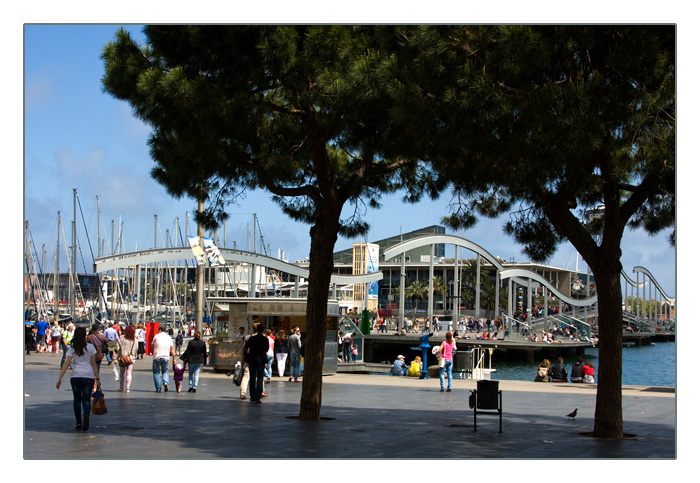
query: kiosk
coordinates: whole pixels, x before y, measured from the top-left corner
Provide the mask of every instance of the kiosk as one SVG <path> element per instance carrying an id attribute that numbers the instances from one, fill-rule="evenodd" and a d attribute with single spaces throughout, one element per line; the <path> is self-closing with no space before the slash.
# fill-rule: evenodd
<path id="1" fill-rule="evenodd" d="M 207 299 L 212 315 L 213 333 L 209 343 L 209 365 L 219 372 L 233 371 L 237 362 L 242 361 L 242 352 L 245 336 L 253 333 L 254 323 L 262 323 L 265 328 L 275 331 L 283 329 L 288 336 L 292 326 L 300 327 L 303 339 L 306 328 L 306 299 L 288 298 L 253 298 L 231 297 L 211 297 Z M 337 362 L 338 346 L 337 335 L 338 331 L 339 305 L 337 300 L 329 300 L 326 321 L 326 339 L 323 374 L 337 373 Z"/>

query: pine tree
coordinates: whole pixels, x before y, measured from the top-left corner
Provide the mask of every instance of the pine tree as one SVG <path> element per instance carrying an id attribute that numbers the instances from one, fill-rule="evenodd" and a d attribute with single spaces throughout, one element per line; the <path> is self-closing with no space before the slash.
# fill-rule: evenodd
<path id="1" fill-rule="evenodd" d="M 474 223 L 477 214 L 489 216 L 511 213 L 504 230 L 524 247 L 524 253 L 535 261 L 545 261 L 566 238 L 590 265 L 597 284 L 600 334 L 599 373 L 594 430 L 595 436 L 619 438 L 623 436 L 621 389 L 622 347 L 621 240 L 626 226 L 641 227 L 653 234 L 675 224 L 675 28 L 671 26 L 580 26 L 470 27 L 452 30 L 444 61 L 460 67 L 452 70 L 440 100 L 444 130 L 433 160 L 442 174 L 452 179 L 458 203 L 447 222 L 455 227 Z M 602 216 L 587 217 L 597 209 Z"/>
<path id="2" fill-rule="evenodd" d="M 244 189 L 265 188 L 288 216 L 310 225 L 310 239 L 305 368 L 299 414 L 301 420 L 320 420 L 322 371 L 328 291 L 333 265 L 333 250 L 338 236 L 352 237 L 367 231 L 368 225 L 362 218 L 366 207 L 377 207 L 383 194 L 404 190 L 409 201 L 415 201 L 425 194 L 436 196 L 441 186 L 422 161 L 415 136 L 420 130 L 419 111 L 425 88 L 406 81 L 410 68 L 399 54 L 404 31 L 401 27 L 343 26 L 170 26 L 146 26 L 147 45 L 137 46 L 123 30 L 104 48 L 105 75 L 102 82 L 106 92 L 131 104 L 135 114 L 154 129 L 149 143 L 155 166 L 152 175 L 173 194 L 207 198 L 209 204 L 200 220 L 210 227 L 225 216 L 225 204 Z M 355 206 L 349 217 L 343 217 L 343 208 Z"/>

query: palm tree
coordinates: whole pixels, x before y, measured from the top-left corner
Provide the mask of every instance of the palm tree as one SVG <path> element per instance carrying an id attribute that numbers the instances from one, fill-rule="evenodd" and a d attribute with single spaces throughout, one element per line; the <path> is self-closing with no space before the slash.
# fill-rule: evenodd
<path id="1" fill-rule="evenodd" d="M 463 287 L 462 296 L 466 303 L 477 300 L 476 299 L 477 259 L 470 259 L 465 264 L 462 273 L 462 285 Z M 483 306 L 485 301 L 483 297 L 484 293 L 490 291 L 493 284 L 490 282 L 489 269 L 481 264 L 479 277 L 480 285 L 480 305 Z"/>
<path id="2" fill-rule="evenodd" d="M 421 299 L 427 295 L 428 291 L 428 286 L 421 282 L 417 280 L 410 285 L 406 288 L 406 297 L 411 298 L 415 300 L 414 313 L 413 319 L 415 322 L 416 316 L 418 303 L 418 299 Z"/>
<path id="3" fill-rule="evenodd" d="M 471 304 L 473 303 L 475 297 L 474 296 L 474 291 L 473 289 L 469 287 L 464 287 L 461 293 L 461 298 L 467 307 L 471 307 L 473 308 Z"/>
<path id="4" fill-rule="evenodd" d="M 445 307 L 445 296 L 449 290 L 448 286 L 444 284 L 442 276 L 433 276 L 433 293 L 442 294 L 443 296 L 443 310 Z M 434 310 L 434 305 L 433 308 Z"/>

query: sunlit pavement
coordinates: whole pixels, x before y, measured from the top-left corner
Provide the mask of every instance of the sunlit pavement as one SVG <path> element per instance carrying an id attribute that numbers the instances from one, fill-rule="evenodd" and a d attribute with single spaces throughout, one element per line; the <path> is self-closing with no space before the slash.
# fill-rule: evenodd
<path id="1" fill-rule="evenodd" d="M 55 389 L 61 355 L 32 353 L 24 359 L 24 459 L 33 459 L 311 459 L 522 459 L 544 461 L 552 459 L 670 459 L 676 458 L 676 397 L 673 388 L 625 387 L 623 395 L 624 432 L 629 436 L 621 440 L 605 440 L 584 435 L 592 431 L 595 406 L 595 386 L 511 381 L 499 381 L 503 404 L 503 433 L 498 433 L 499 417 L 479 414 L 474 432 L 474 414 L 467 404 L 471 389 L 476 389 L 477 381 L 455 379 L 453 392 L 439 392 L 439 379 L 342 374 L 323 376 L 321 422 L 310 422 L 297 420 L 302 384 L 274 377 L 265 389 L 270 393 L 259 406 L 240 399 L 240 389 L 232 384 L 232 378 L 204 367 L 196 393 L 187 393 L 187 373 L 183 392 L 177 394 L 172 377 L 168 393 L 155 393 L 150 356 L 136 362 L 130 393 L 117 392 L 119 385 L 112 376 L 111 366 L 101 365 L 101 378 L 109 414 L 91 417 L 89 431 L 75 431 L 69 375 L 65 376 L 60 390 Z M 573 420 L 565 417 L 576 407 L 579 415 Z"/>

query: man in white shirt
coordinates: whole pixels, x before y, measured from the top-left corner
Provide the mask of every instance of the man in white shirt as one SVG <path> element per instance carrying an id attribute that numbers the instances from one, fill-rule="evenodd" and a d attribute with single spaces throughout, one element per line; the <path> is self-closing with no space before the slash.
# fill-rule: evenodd
<path id="1" fill-rule="evenodd" d="M 159 325 L 159 333 L 155 335 L 152 341 L 153 351 L 153 364 L 152 366 L 156 393 L 160 393 L 162 388 L 164 392 L 168 392 L 168 384 L 169 380 L 168 376 L 169 356 L 175 357 L 172 337 L 166 333 L 163 325 Z"/>

